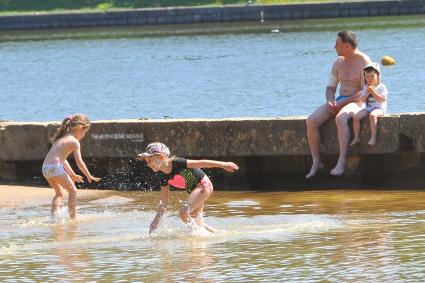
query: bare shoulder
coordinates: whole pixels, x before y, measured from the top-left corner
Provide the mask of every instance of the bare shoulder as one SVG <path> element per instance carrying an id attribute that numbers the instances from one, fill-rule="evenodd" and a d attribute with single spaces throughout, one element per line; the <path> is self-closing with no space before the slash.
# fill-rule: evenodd
<path id="1" fill-rule="evenodd" d="M 65 139 L 63 140 L 66 145 L 71 147 L 74 148 L 79 147 L 80 143 L 79 140 L 74 137 L 75 136 L 70 135 L 63 138 Z"/>
<path id="2" fill-rule="evenodd" d="M 342 56 L 338 56 L 338 57 L 335 62 L 334 62 L 332 66 L 332 70 L 333 72 L 337 72 L 341 67 L 345 61 L 345 58 Z"/>
<path id="3" fill-rule="evenodd" d="M 358 50 L 356 52 L 356 56 L 357 60 L 358 60 L 365 65 L 371 63 L 372 61 L 368 55 Z"/>
<path id="4" fill-rule="evenodd" d="M 337 66 L 343 64 L 345 61 L 345 57 L 341 56 L 338 56 L 338 57 L 334 63 L 334 66 Z"/>

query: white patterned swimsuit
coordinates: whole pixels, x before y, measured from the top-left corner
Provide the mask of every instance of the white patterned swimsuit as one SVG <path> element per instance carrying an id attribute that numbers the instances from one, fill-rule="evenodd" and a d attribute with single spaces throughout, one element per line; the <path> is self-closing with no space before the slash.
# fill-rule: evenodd
<path id="1" fill-rule="evenodd" d="M 56 177 L 59 176 L 63 176 L 67 174 L 64 168 L 64 164 L 62 163 L 56 163 L 52 164 L 43 164 L 42 169 L 43 176 L 46 178 Z"/>

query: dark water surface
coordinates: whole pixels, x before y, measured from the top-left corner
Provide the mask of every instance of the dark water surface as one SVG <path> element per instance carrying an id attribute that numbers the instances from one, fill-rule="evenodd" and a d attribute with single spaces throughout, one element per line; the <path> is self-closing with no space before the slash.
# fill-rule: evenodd
<path id="1" fill-rule="evenodd" d="M 147 234 L 148 225 L 154 215 L 159 196 L 159 192 L 114 192 L 101 199 L 94 199 L 78 202 L 80 219 L 72 224 L 67 219 L 67 210 L 63 210 L 63 223 L 49 224 L 48 217 L 50 206 L 38 206 L 21 209 L 0 208 L 0 282 L 7 282 L 423 282 L 425 272 L 425 192 L 415 191 L 340 191 L 281 192 L 215 192 L 205 209 L 205 221 L 219 230 L 216 235 L 208 236 L 199 233 L 197 237 L 191 235 L 178 218 L 178 209 L 187 194 L 173 191 L 169 209 L 155 237 L 149 238 Z"/>

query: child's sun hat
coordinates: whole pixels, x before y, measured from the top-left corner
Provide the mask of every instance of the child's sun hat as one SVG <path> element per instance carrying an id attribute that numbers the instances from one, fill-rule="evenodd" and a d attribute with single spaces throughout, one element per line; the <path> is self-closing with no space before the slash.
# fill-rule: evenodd
<path id="1" fill-rule="evenodd" d="M 164 144 L 159 142 L 153 142 L 155 143 L 150 143 L 146 148 L 145 152 L 139 155 L 143 157 L 146 157 L 161 154 L 168 156 L 170 155 L 170 151 L 168 147 Z"/>

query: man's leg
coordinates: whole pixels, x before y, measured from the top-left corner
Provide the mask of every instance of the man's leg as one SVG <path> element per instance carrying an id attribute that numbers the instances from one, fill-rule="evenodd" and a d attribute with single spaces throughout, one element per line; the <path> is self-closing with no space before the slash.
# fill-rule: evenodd
<path id="1" fill-rule="evenodd" d="M 350 130 L 348 124 L 348 120 L 353 117 L 353 116 L 362 109 L 355 103 L 349 103 L 340 110 L 335 119 L 338 133 L 339 149 L 339 156 L 337 165 L 332 169 L 330 173 L 335 176 L 342 175 L 344 172 L 346 167 L 347 153 L 350 135 Z"/>
<path id="2" fill-rule="evenodd" d="M 323 104 L 318 108 L 308 117 L 306 121 L 308 142 L 310 147 L 313 163 L 310 172 L 306 176 L 306 178 L 310 178 L 314 176 L 317 172 L 319 170 L 323 167 L 323 165 L 320 159 L 319 149 L 320 143 L 320 138 L 319 127 L 326 121 L 332 117 L 331 111 L 329 112 L 327 104 Z"/>

